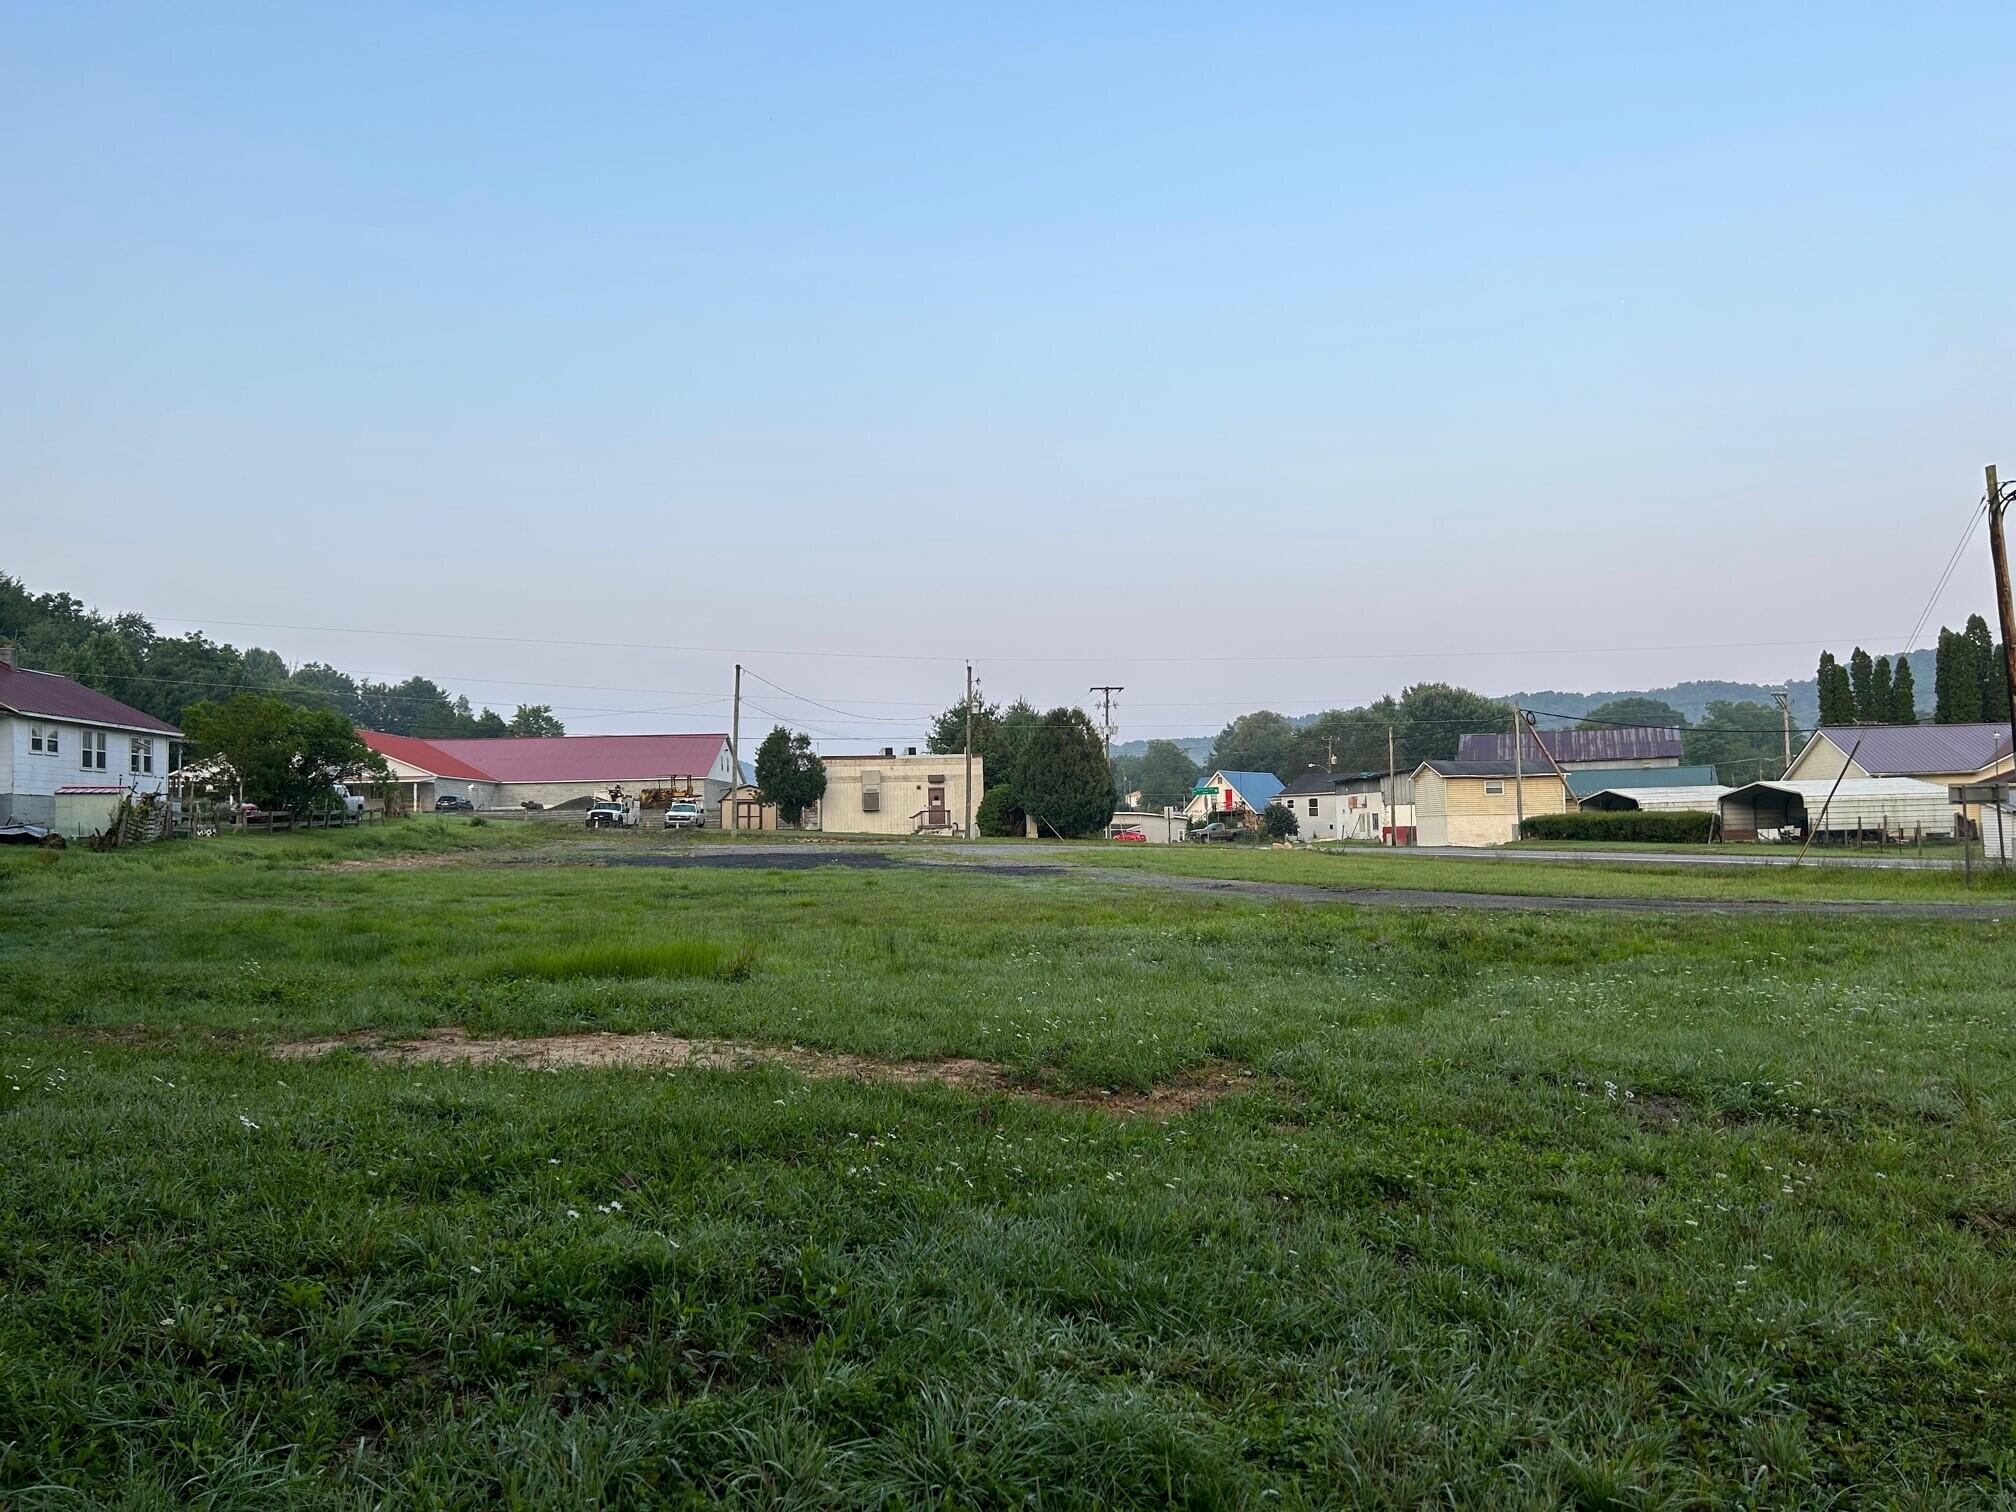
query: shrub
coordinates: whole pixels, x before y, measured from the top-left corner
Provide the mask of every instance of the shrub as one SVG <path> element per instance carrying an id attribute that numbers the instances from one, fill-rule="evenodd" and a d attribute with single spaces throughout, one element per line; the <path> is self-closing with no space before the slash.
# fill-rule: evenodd
<path id="1" fill-rule="evenodd" d="M 987 787 L 975 815 L 977 827 L 981 835 L 992 837 L 1019 837 L 1025 833 L 1025 816 L 1017 801 L 1013 788 L 1006 782 Z"/>
<path id="2" fill-rule="evenodd" d="M 1274 803 L 1265 808 L 1262 821 L 1265 832 L 1270 838 L 1279 839 L 1289 838 L 1299 834 L 1299 820 L 1293 811 L 1284 804 Z"/>
<path id="3" fill-rule="evenodd" d="M 1613 841 L 1622 842 L 1700 843 L 1711 840 L 1715 814 L 1697 811 L 1669 812 L 1587 810 L 1569 813 L 1531 816 L 1525 821 L 1523 833 L 1528 839 Z"/>

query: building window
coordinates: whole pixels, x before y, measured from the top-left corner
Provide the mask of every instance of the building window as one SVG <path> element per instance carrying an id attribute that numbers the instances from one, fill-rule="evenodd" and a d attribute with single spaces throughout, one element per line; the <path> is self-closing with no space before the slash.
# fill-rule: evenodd
<path id="1" fill-rule="evenodd" d="M 1308 815 L 1315 818 L 1318 814 L 1318 799 L 1312 797 L 1308 799 Z"/>
<path id="2" fill-rule="evenodd" d="M 80 769 L 87 771 L 104 771 L 107 767 L 107 740 L 104 732 L 84 731 L 81 737 Z"/>
<path id="3" fill-rule="evenodd" d="M 1502 796 L 1505 790 L 1503 779 L 1486 780 L 1484 791 L 1487 796 Z"/>
<path id="4" fill-rule="evenodd" d="M 153 743 L 151 738 L 133 737 L 130 742 L 129 771 L 133 774 L 152 774 L 154 770 Z"/>
<path id="5" fill-rule="evenodd" d="M 30 731 L 30 748 L 31 752 L 39 753 L 45 751 L 43 726 L 33 724 Z"/>

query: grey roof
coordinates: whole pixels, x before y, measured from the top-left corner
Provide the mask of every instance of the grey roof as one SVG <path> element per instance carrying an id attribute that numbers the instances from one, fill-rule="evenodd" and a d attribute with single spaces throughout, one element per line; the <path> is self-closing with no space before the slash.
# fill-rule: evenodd
<path id="1" fill-rule="evenodd" d="M 1634 790 L 1652 787 L 1676 787 L 1719 786 L 1714 767 L 1708 764 L 1657 768 L 1599 768 L 1571 770 L 1566 774 L 1570 791 L 1579 798 L 1605 790 Z"/>
<path id="2" fill-rule="evenodd" d="M 1629 761 L 1681 757 L 1682 749 L 1681 733 L 1677 728 L 1620 726 L 1601 728 L 1548 730 L 1540 732 L 1547 751 L 1559 762 Z M 1456 759 L 1467 761 L 1491 760 L 1511 762 L 1512 738 L 1509 733 L 1463 734 Z M 1530 730 L 1525 733 L 1525 761 L 1545 767 L 1546 759 Z"/>
<path id="3" fill-rule="evenodd" d="M 1431 759 L 1419 764 L 1445 777 L 1510 777 L 1515 776 L 1507 739 L 1508 754 L 1500 760 Z M 1551 769 L 1541 761 L 1526 767 L 1523 774 L 1528 779 L 1542 781 L 1556 780 Z"/>
<path id="4" fill-rule="evenodd" d="M 1340 772 L 1312 769 L 1299 775 L 1285 788 L 1280 796 L 1302 796 L 1319 795 L 1339 790 L 1352 783 L 1383 781 L 1388 775 L 1387 771 Z"/>
<path id="5" fill-rule="evenodd" d="M 1815 738 L 1825 737 L 1845 754 L 1861 742 L 1854 762 L 1872 776 L 1974 773 L 2010 755 L 2012 730 L 2006 722 L 1935 725 L 1821 726 Z"/>

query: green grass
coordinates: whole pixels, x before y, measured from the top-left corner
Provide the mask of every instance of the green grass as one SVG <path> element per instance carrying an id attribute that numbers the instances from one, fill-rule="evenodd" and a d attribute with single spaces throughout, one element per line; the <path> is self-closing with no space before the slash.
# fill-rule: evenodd
<path id="1" fill-rule="evenodd" d="M 2016 965 L 2005 924 L 1366 909 L 1119 889 L 1080 874 L 1022 878 L 924 869 L 679 871 L 551 865 L 569 852 L 508 844 L 465 865 L 334 871 L 358 834 L 0 863 L 0 1505 L 667 1505 L 719 1499 L 809 1505 L 1972 1506 L 2016 1496 L 2009 1405 L 2016 1393 Z M 398 1033 L 454 1024 L 484 1035 L 642 1029 L 893 1057 L 981 1056 L 1036 1088 L 1147 1087 L 1212 1062 L 1250 1070 L 1240 1092 L 1165 1124 L 935 1086 L 809 1080 L 783 1070 L 550 1072 L 269 1058 L 273 1041 L 371 1027 Z M 605 965 L 755 954 L 748 973 L 509 969 L 532 956 L 579 962 L 606 940 Z"/>
<path id="2" fill-rule="evenodd" d="M 1976 868 L 1971 880 L 1955 870 L 1854 868 L 1810 863 L 1802 867 L 1641 863 L 1609 864 L 1597 853 L 1586 862 L 1402 856 L 1374 848 L 1275 849 L 1256 846 L 1189 844 L 1169 846 L 1075 845 L 1054 847 L 1054 858 L 1072 864 L 1231 879 L 1285 882 L 1335 888 L 1384 888 L 1546 896 L 1802 901 L 2002 902 L 2016 900 L 2016 870 Z"/>
<path id="3" fill-rule="evenodd" d="M 510 957 L 504 975 L 558 981 L 591 979 L 710 978 L 732 981 L 744 979 L 754 967 L 754 952 L 704 937 L 660 938 L 600 939 L 578 945 L 545 947 L 523 950 Z"/>

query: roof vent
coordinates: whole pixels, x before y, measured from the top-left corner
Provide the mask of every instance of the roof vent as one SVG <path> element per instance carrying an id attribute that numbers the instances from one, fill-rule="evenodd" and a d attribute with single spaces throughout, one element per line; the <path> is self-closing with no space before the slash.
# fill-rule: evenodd
<path id="1" fill-rule="evenodd" d="M 919 750 L 914 746 L 910 746 L 906 748 L 905 755 L 913 757 L 917 755 Z"/>
<path id="2" fill-rule="evenodd" d="M 895 754 L 894 747 L 885 747 L 880 751 L 883 757 L 893 758 Z"/>

